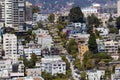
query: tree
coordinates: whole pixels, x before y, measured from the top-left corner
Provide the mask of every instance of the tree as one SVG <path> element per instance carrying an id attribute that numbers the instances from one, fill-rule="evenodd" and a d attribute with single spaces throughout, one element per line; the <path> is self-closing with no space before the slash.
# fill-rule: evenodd
<path id="1" fill-rule="evenodd" d="M 87 17 L 87 21 L 88 25 L 94 27 L 94 26 L 97 27 L 101 24 L 100 18 L 99 20 L 93 13 L 92 15 Z"/>
<path id="2" fill-rule="evenodd" d="M 114 33 L 118 34 L 119 32 L 119 30 L 115 27 L 109 27 L 109 33 Z"/>
<path id="3" fill-rule="evenodd" d="M 70 11 L 69 16 L 70 22 L 83 22 L 83 14 L 80 8 L 81 7 L 73 7 Z"/>
<path id="4" fill-rule="evenodd" d="M 86 73 L 85 72 L 81 72 L 81 78 L 82 80 L 86 80 Z"/>
<path id="5" fill-rule="evenodd" d="M 55 19 L 55 15 L 52 13 L 48 16 L 48 20 L 52 23 L 53 23 Z"/>
<path id="6" fill-rule="evenodd" d="M 78 48 L 77 44 L 74 39 L 71 39 L 67 45 L 67 49 L 69 53 L 71 53 L 73 49 L 75 52 L 78 52 Z"/>
<path id="7" fill-rule="evenodd" d="M 75 67 L 79 70 L 83 70 L 83 67 L 81 63 L 80 64 L 80 59 L 75 59 L 74 64 Z"/>
<path id="8" fill-rule="evenodd" d="M 31 62 L 33 66 L 33 68 L 38 60 L 37 56 L 34 52 L 33 54 L 32 52 L 30 62 Z"/>
<path id="9" fill-rule="evenodd" d="M 38 6 L 34 6 L 33 5 L 32 10 L 33 15 L 35 13 L 39 13 L 40 10 Z"/>
<path id="10" fill-rule="evenodd" d="M 105 76 L 107 79 L 105 80 L 109 80 L 111 77 L 111 71 L 109 67 L 107 67 L 105 71 Z"/>
<path id="11" fill-rule="evenodd" d="M 38 22 L 37 24 L 38 28 L 41 28 L 43 26 L 42 23 L 43 22 Z"/>
<path id="12" fill-rule="evenodd" d="M 100 31 L 96 30 L 95 29 L 95 34 L 96 38 L 102 39 L 102 37 L 100 35 Z"/>
<path id="13" fill-rule="evenodd" d="M 88 59 L 86 63 L 85 62 L 86 69 L 91 69 L 95 66 L 92 65 L 92 59 Z"/>
<path id="14" fill-rule="evenodd" d="M 91 69 L 95 66 L 92 65 L 92 61 L 93 57 L 92 59 L 93 53 L 89 51 L 84 54 L 83 65 L 85 69 Z"/>
<path id="15" fill-rule="evenodd" d="M 94 53 L 97 53 L 97 45 L 95 35 L 94 33 L 91 33 L 89 38 L 88 45 L 90 51 Z"/>
<path id="16" fill-rule="evenodd" d="M 70 77 L 71 75 L 70 63 L 68 61 L 65 56 L 62 56 L 62 60 L 66 63 L 66 73 L 67 77 Z"/>
<path id="17" fill-rule="evenodd" d="M 110 14 L 110 16 L 108 20 L 108 22 L 112 22 L 113 20 L 112 14 Z"/>
<path id="18" fill-rule="evenodd" d="M 116 26 L 119 30 L 120 28 L 120 15 L 116 20 Z"/>
<path id="19" fill-rule="evenodd" d="M 15 29 L 10 27 L 5 27 L 3 30 L 3 34 L 6 33 L 15 34 Z"/>
<path id="20" fill-rule="evenodd" d="M 63 30 L 64 26 L 60 24 L 58 24 L 57 27 L 60 32 Z"/>
<path id="21" fill-rule="evenodd" d="M 31 56 L 31 58 L 32 59 L 28 60 L 25 58 L 23 58 L 23 62 L 25 66 L 25 67 L 30 68 L 34 68 L 37 61 L 40 61 L 39 57 L 38 59 L 37 56 L 34 52 Z"/>
<path id="22" fill-rule="evenodd" d="M 53 80 L 53 76 L 51 74 L 46 72 L 42 72 L 42 77 L 46 80 Z"/>

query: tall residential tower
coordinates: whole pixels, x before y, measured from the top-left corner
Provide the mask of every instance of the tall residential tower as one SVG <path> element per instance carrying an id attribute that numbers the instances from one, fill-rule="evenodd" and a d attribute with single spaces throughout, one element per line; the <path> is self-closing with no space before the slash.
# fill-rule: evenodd
<path id="1" fill-rule="evenodd" d="M 1 6 L 0 10 L 1 14 L 0 19 L 0 21 L 4 22 L 6 28 L 7 27 L 11 27 L 17 30 L 22 29 L 25 23 L 25 0 L 0 0 L 0 8 Z"/>

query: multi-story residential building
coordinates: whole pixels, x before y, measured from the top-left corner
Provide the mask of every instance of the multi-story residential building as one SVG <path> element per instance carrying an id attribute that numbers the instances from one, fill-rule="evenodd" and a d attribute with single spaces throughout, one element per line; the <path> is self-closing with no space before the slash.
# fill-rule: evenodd
<path id="1" fill-rule="evenodd" d="M 99 14 L 98 9 L 91 7 L 86 7 L 88 8 L 83 8 L 82 11 L 85 16 L 86 17 L 92 14 L 98 15 Z"/>
<path id="2" fill-rule="evenodd" d="M 9 27 L 7 26 L 12 27 L 12 0 L 2 0 L 1 3 L 1 14 L 2 12 L 1 17 L 1 21 L 4 22 L 5 26 Z"/>
<path id="3" fill-rule="evenodd" d="M 19 56 L 17 53 L 17 38 L 15 34 L 11 34 L 5 33 L 7 34 L 3 34 L 3 49 L 5 53 L 5 54 L 4 58 L 8 59 L 12 59 L 13 63 L 17 61 L 18 60 L 18 56 Z"/>
<path id="4" fill-rule="evenodd" d="M 119 17 L 120 15 L 120 0 L 118 0 L 117 3 L 117 13 Z"/>
<path id="5" fill-rule="evenodd" d="M 29 68 L 25 70 L 27 71 L 26 72 L 27 76 L 32 76 L 33 77 L 37 76 L 41 76 L 41 68 Z"/>
<path id="6" fill-rule="evenodd" d="M 23 61 L 18 61 L 18 62 L 14 64 L 10 64 L 12 65 L 12 72 L 10 72 L 10 77 L 24 77 L 24 66 Z"/>
<path id="7" fill-rule="evenodd" d="M 9 73 L 9 71 L 7 70 L 1 70 L 0 73 L 0 78 L 1 80 L 5 80 L 10 78 Z"/>
<path id="8" fill-rule="evenodd" d="M 22 56 L 23 58 L 24 48 L 24 47 L 21 42 L 18 41 L 18 47 L 17 51 L 21 58 Z"/>
<path id="9" fill-rule="evenodd" d="M 105 71 L 103 70 L 98 70 L 94 71 L 87 71 L 86 73 L 88 77 L 89 80 L 104 80 L 103 77 L 105 75 Z"/>
<path id="10" fill-rule="evenodd" d="M 22 61 L 18 61 L 20 62 L 14 64 L 13 62 L 12 64 L 12 60 L 8 59 L 2 59 L 4 60 L 0 60 L 0 78 L 7 78 L 14 77 L 15 75 L 15 77 L 19 76 L 23 77 L 24 75 L 24 65 Z"/>
<path id="11" fill-rule="evenodd" d="M 77 40 L 75 41 L 82 42 L 80 41 L 85 42 L 87 43 L 89 39 L 90 35 L 91 34 L 85 34 L 77 33 L 79 34 L 75 34 L 71 36 Z"/>
<path id="12" fill-rule="evenodd" d="M 41 48 L 36 48 L 24 47 L 24 53 L 27 59 L 31 59 L 31 56 L 33 53 L 37 55 L 37 56 L 41 56 Z"/>
<path id="13" fill-rule="evenodd" d="M 120 65 L 117 65 L 115 68 L 115 74 L 112 74 L 111 76 L 111 80 L 120 80 Z"/>
<path id="14" fill-rule="evenodd" d="M 47 47 L 48 48 L 50 49 L 53 44 L 53 42 L 52 38 L 49 34 L 48 30 L 45 30 L 39 29 L 34 31 L 36 34 L 37 35 L 36 38 L 38 44 L 42 45 L 42 47 L 43 49 Z"/>
<path id="15" fill-rule="evenodd" d="M 9 59 L 5 60 L 4 58 L 4 60 L 0 60 L 0 70 L 8 70 L 10 73 L 12 70 L 12 61 Z"/>
<path id="16" fill-rule="evenodd" d="M 41 59 L 41 63 L 36 63 L 36 66 L 41 68 L 42 71 L 45 71 L 52 74 L 53 75 L 59 73 L 66 74 L 66 63 L 63 61 L 62 60 L 60 56 L 45 56 L 45 57 Z"/>
<path id="17" fill-rule="evenodd" d="M 3 0 L 0 2 L 1 6 L 1 14 L 0 19 L 3 23 L 4 21 L 5 27 L 11 27 L 17 30 L 20 29 L 22 29 L 24 25 L 25 21 L 25 0 Z"/>
<path id="18" fill-rule="evenodd" d="M 106 35 L 110 34 L 109 33 L 109 29 L 106 27 L 100 27 L 95 29 L 98 31 L 99 31 L 101 36 Z"/>
<path id="19" fill-rule="evenodd" d="M 105 47 L 103 43 L 103 40 L 96 39 L 96 42 L 98 46 L 98 52 L 104 52 Z"/>
<path id="20" fill-rule="evenodd" d="M 112 41 L 105 41 L 104 44 L 105 48 L 105 52 L 110 53 L 118 53 L 118 42 L 116 41 L 110 40 Z"/>
<path id="21" fill-rule="evenodd" d="M 27 1 L 26 2 L 26 21 L 32 21 L 32 3 L 31 3 Z"/>
<path id="22" fill-rule="evenodd" d="M 110 40 L 110 41 L 96 40 L 96 41 L 98 45 L 98 52 L 105 52 L 111 54 L 115 54 L 113 53 L 117 54 L 118 52 L 118 42 L 116 41 Z"/>

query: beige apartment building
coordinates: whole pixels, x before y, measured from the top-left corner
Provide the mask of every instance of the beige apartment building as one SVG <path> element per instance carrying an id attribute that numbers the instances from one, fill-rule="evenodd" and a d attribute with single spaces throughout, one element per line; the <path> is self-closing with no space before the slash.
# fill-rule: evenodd
<path id="1" fill-rule="evenodd" d="M 118 0 L 117 5 L 117 11 L 119 17 L 120 15 L 120 0 Z"/>

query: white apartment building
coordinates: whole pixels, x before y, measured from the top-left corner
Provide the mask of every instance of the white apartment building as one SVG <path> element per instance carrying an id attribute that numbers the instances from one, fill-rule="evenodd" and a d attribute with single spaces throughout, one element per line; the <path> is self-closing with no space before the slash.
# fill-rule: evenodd
<path id="1" fill-rule="evenodd" d="M 22 27 L 20 26 L 23 26 L 25 22 L 25 0 L 1 0 L 0 2 L 1 10 L 1 14 L 0 21 L 5 23 L 5 27 L 11 27 L 17 30 L 20 28 Z"/>
<path id="2" fill-rule="evenodd" d="M 9 27 L 7 26 L 12 27 L 12 1 L 10 0 L 4 0 L 4 2 L 3 0 L 1 4 L 2 6 L 2 19 L 5 23 L 6 26 Z"/>
<path id="3" fill-rule="evenodd" d="M 39 29 L 34 31 L 36 34 L 37 35 L 36 38 L 38 44 L 42 45 L 42 47 L 43 49 L 47 47 L 48 48 L 50 49 L 53 44 L 53 42 L 52 38 L 49 34 L 48 30 L 45 30 Z"/>
<path id="4" fill-rule="evenodd" d="M 120 80 L 120 65 L 117 65 L 115 68 L 115 74 L 112 74 L 111 76 L 111 80 Z"/>
<path id="5" fill-rule="evenodd" d="M 31 3 L 27 1 L 26 2 L 26 21 L 32 21 L 32 3 Z"/>
<path id="6" fill-rule="evenodd" d="M 26 72 L 27 76 L 32 76 L 33 77 L 37 76 L 41 76 L 41 68 L 29 68 L 25 70 L 27 71 Z"/>
<path id="7" fill-rule="evenodd" d="M 104 44 L 105 48 L 105 52 L 110 53 L 118 53 L 118 42 L 116 41 L 110 40 L 112 41 L 105 41 Z"/>
<path id="8" fill-rule="evenodd" d="M 88 7 L 87 8 L 83 8 L 82 11 L 85 16 L 86 17 L 92 14 L 98 15 L 99 12 L 98 11 L 96 8 Z"/>
<path id="9" fill-rule="evenodd" d="M 10 77 L 9 72 L 12 72 L 12 63 L 11 65 L 12 61 L 9 59 L 5 60 L 0 60 L 0 78 L 9 78 Z"/>
<path id="10" fill-rule="evenodd" d="M 86 23 L 72 23 L 72 24 L 75 28 L 75 29 L 83 27 L 86 27 Z"/>
<path id="11" fill-rule="evenodd" d="M 99 31 L 101 36 L 106 35 L 110 34 L 109 33 L 109 29 L 106 27 L 99 27 L 95 29 L 98 31 Z"/>
<path id="12" fill-rule="evenodd" d="M 24 66 L 23 62 L 19 62 L 14 64 L 13 62 L 12 64 L 12 60 L 8 59 L 2 59 L 4 60 L 0 60 L 0 78 L 7 78 L 15 76 L 24 76 Z"/>
<path id="13" fill-rule="evenodd" d="M 27 59 L 31 59 L 31 56 L 34 52 L 37 56 L 41 56 L 41 49 L 40 48 L 36 48 L 24 47 L 24 53 Z"/>
<path id="14" fill-rule="evenodd" d="M 105 52 L 109 54 L 117 54 L 118 52 L 118 42 L 116 41 L 111 40 L 109 41 L 105 41 L 97 39 L 96 41 L 98 46 L 98 52 Z"/>
<path id="15" fill-rule="evenodd" d="M 41 63 L 36 63 L 36 65 L 39 69 L 40 67 L 42 71 L 45 71 L 53 75 L 59 73 L 66 74 L 66 63 L 63 61 L 62 60 L 60 56 L 45 56 L 45 57 L 41 59 Z"/>
<path id="16" fill-rule="evenodd" d="M 105 71 L 103 70 L 98 70 L 94 71 L 87 71 L 86 73 L 88 77 L 89 80 L 101 80 L 101 78 L 105 75 Z"/>
<path id="17" fill-rule="evenodd" d="M 5 33 L 7 34 L 3 34 L 3 49 L 5 53 L 5 54 L 4 58 L 7 59 L 12 59 L 12 61 L 14 64 L 17 60 L 18 62 L 18 57 L 19 55 L 17 53 L 17 38 L 15 34 L 11 34 Z"/>
<path id="18" fill-rule="evenodd" d="M 0 70 L 2 71 L 3 70 L 7 70 L 11 72 L 12 70 L 12 61 L 9 59 L 5 60 L 4 58 L 4 60 L 0 60 Z"/>
<path id="19" fill-rule="evenodd" d="M 9 71 L 7 70 L 0 70 L 0 78 L 4 79 L 8 79 L 10 76 L 9 75 Z"/>

